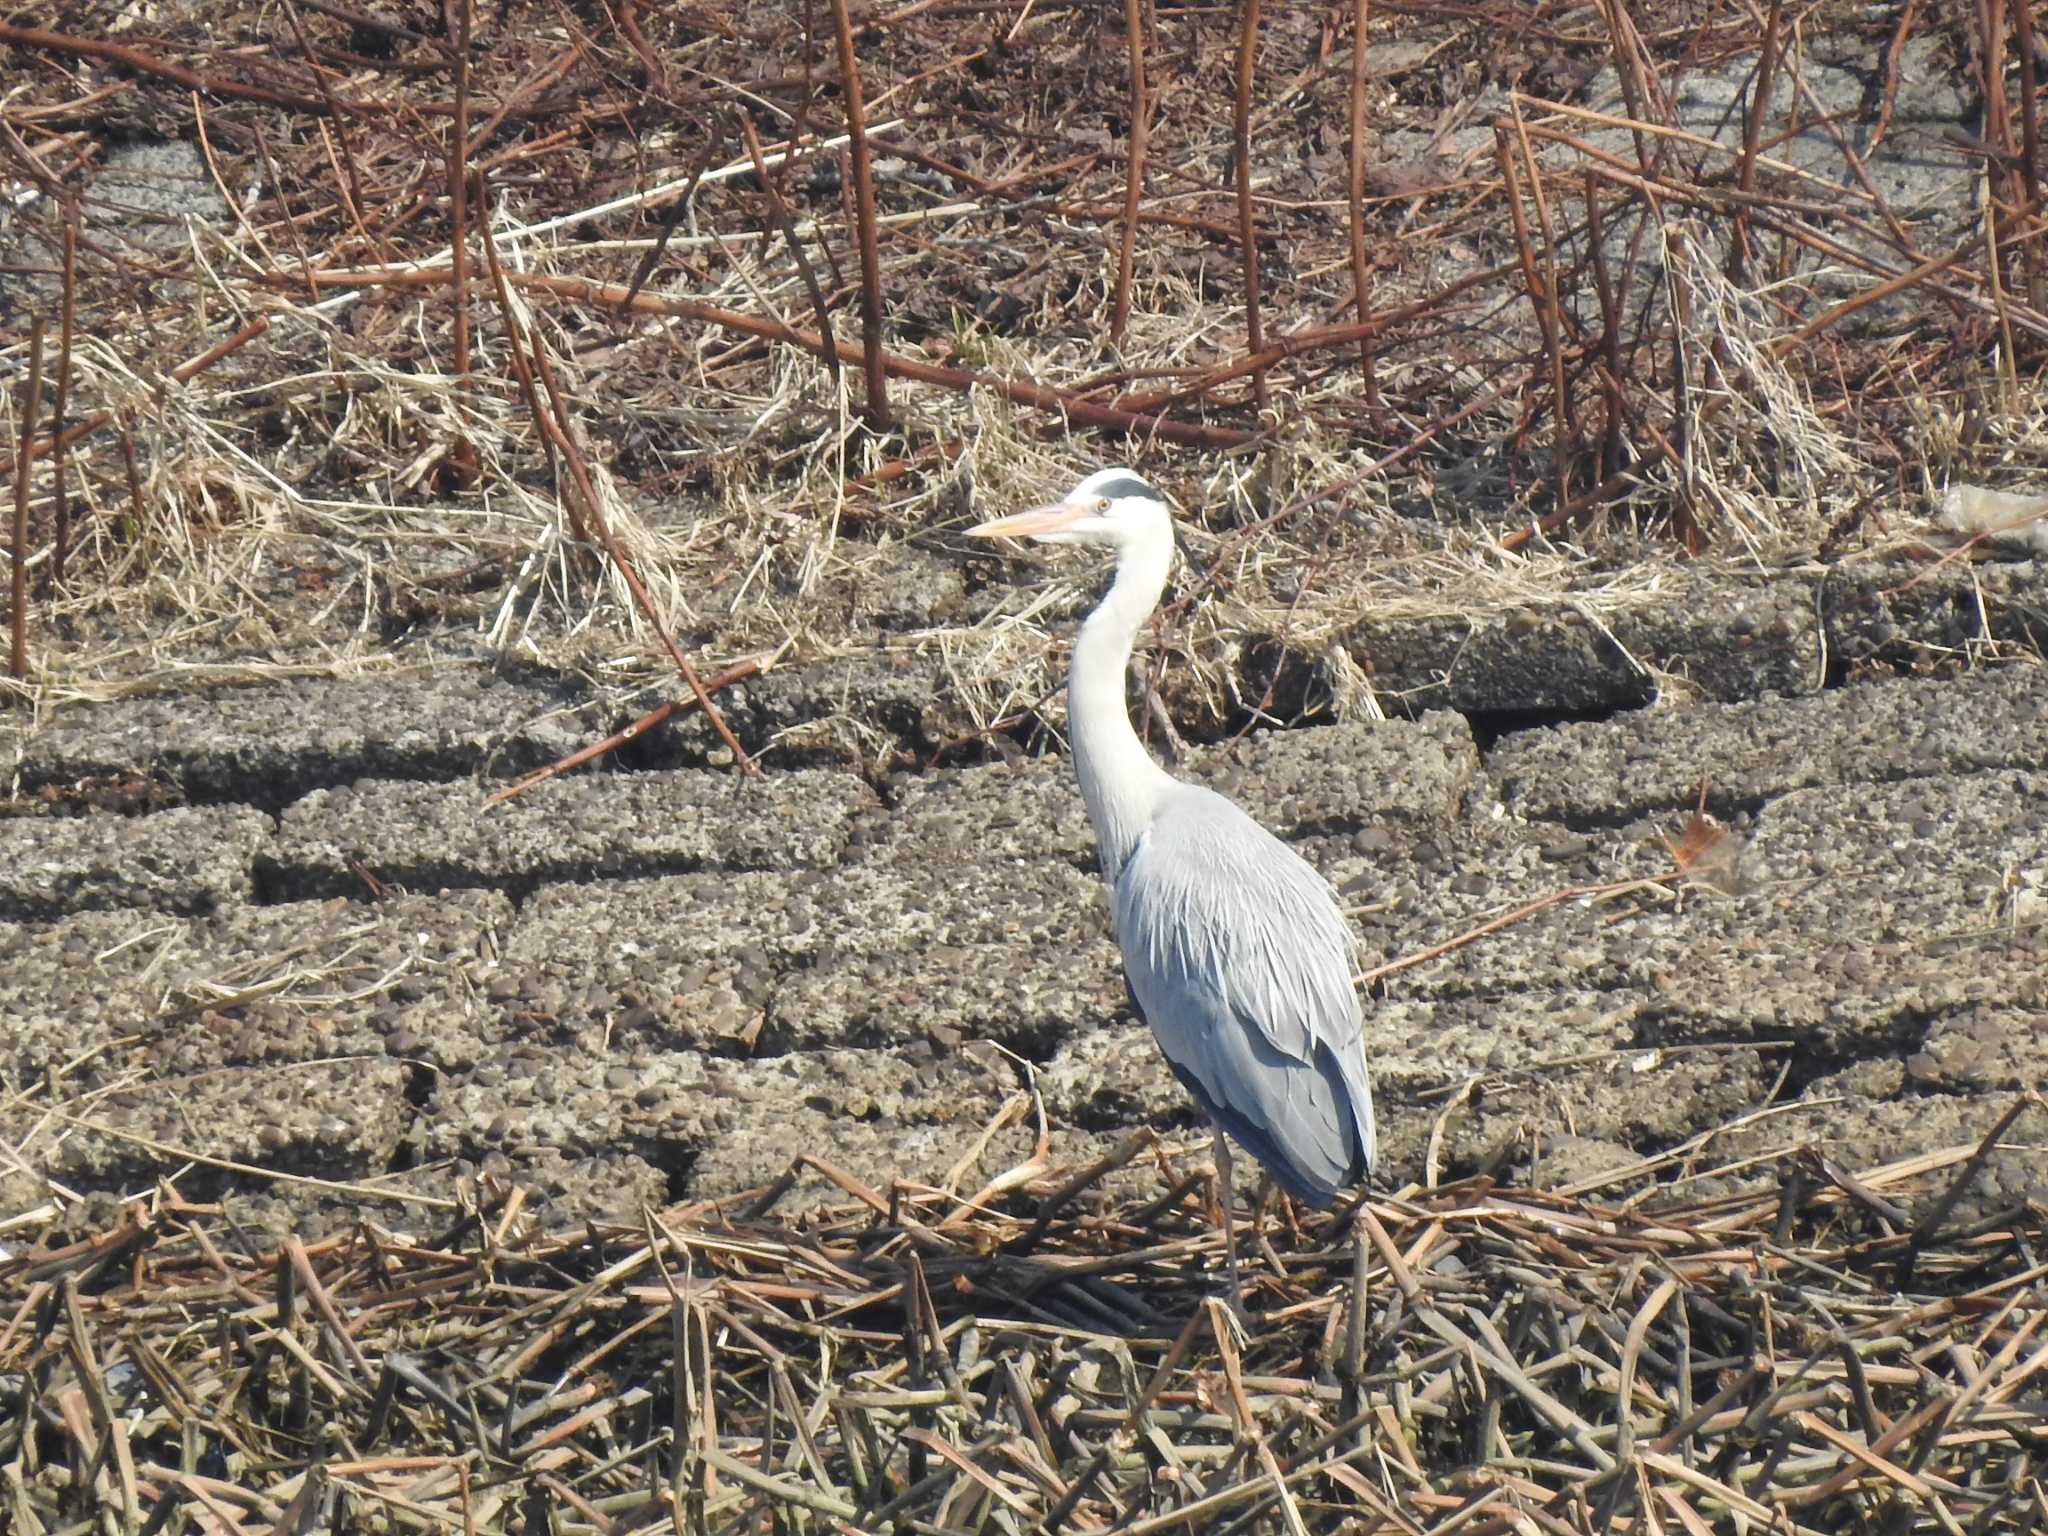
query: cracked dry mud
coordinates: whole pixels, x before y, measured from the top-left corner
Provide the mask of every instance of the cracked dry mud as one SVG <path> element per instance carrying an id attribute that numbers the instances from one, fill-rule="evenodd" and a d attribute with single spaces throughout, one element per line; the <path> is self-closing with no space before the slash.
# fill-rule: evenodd
<path id="1" fill-rule="evenodd" d="M 401 681 L 295 683 L 69 708 L 0 740 L 19 815 L 0 821 L 0 1068 L 6 1075 L 0 1210 L 143 1187 L 165 1173 L 258 1228 L 318 1230 L 372 1209 L 388 1223 L 433 1225 L 440 1212 L 364 1194 L 447 1199 L 491 1174 L 549 1223 L 761 1188 L 807 1153 L 881 1192 L 896 1178 L 973 1188 L 1030 1155 L 1038 1127 L 1016 1097 L 1037 1090 L 1060 1164 L 1081 1164 L 1142 1124 L 1162 1133 L 1169 1167 L 1142 1159 L 1121 1177 L 1154 1182 L 1206 1155 L 1191 1108 L 1125 1005 L 1085 818 L 1064 762 L 1029 759 L 872 780 L 817 759 L 749 781 L 713 765 L 701 725 L 654 745 L 648 769 L 581 774 L 486 811 L 494 783 L 600 733 L 605 712 L 560 677 L 475 663 Z M 1924 597 L 1904 616 L 1872 587 L 1780 636 L 1743 621 L 1755 595 L 1741 582 L 1692 612 L 1693 674 L 1735 679 L 1758 648 L 1859 650 L 1853 671 L 1825 668 L 1791 691 L 1716 696 L 1502 731 L 1487 709 L 1272 733 L 1194 751 L 1180 770 L 1230 792 L 1331 876 L 1352 913 L 1366 968 L 1410 958 L 1527 904 L 1526 917 L 1373 980 L 1367 1017 L 1392 1182 L 1476 1169 L 1614 1194 L 1737 1179 L 1802 1146 L 1860 1167 L 1976 1140 L 2048 1067 L 2048 674 L 2037 660 L 1931 677 L 1871 665 L 1889 646 L 1941 650 L 1951 610 Z M 858 710 L 914 753 L 949 706 L 912 668 L 864 695 L 856 666 L 770 673 L 734 704 L 750 743 L 823 711 Z M 1588 707 L 1583 635 L 1522 631 L 1514 655 L 1555 707 Z M 1993 1157 L 1967 1198 L 1980 1210 L 2048 1194 L 2048 1159 L 2016 1149 Z M 1997 623 L 2037 623 L 2043 573 L 2023 563 L 1978 571 L 1973 590 L 2008 594 Z M 1702 782 L 1729 835 L 1682 881 L 1668 875 Z M 1434 633 L 1368 634 L 1381 678 L 1426 669 Z M 810 1167 L 784 1199 L 842 1195 Z M 2008 1139 L 2022 1148 L 2048 1129 L 2022 1120 Z"/>

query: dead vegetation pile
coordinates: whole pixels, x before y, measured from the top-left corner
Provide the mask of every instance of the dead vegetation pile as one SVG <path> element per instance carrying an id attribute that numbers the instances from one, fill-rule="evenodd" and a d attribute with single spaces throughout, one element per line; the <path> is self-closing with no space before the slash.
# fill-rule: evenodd
<path id="1" fill-rule="evenodd" d="M 0 465 L 20 489 L 11 692 L 40 701 L 294 666 L 366 667 L 423 627 L 469 629 L 496 647 L 607 649 L 608 683 L 659 677 L 658 626 L 708 671 L 752 657 L 942 650 L 975 717 L 994 724 L 1026 663 L 1032 698 L 1052 676 L 1047 625 L 991 627 L 990 565 L 969 564 L 965 611 L 933 602 L 885 636 L 847 619 L 865 582 L 970 560 L 946 536 L 972 508 L 1040 496 L 1088 459 L 1132 459 L 1179 496 L 1198 528 L 1174 646 L 1202 683 L 1186 710 L 1233 717 L 1245 638 L 1318 655 L 1361 616 L 1656 603 L 1642 567 L 1704 554 L 1777 562 L 1897 543 L 1920 496 L 1960 472 L 2003 478 L 2039 459 L 2042 409 L 2033 376 L 2048 321 L 2026 8 L 1681 6 L 1652 28 L 1612 2 L 1334 7 L 754 6 L 340 5 L 118 7 L 80 0 L 37 25 L 0 23 L 10 85 L 0 97 L 0 352 L 10 374 Z"/>
<path id="2" fill-rule="evenodd" d="M 145 10 L 79 0 L 0 25 L 0 397 L 13 518 L 7 698 L 29 702 L 385 662 L 416 631 L 556 655 L 585 644 L 607 685 L 744 675 L 757 657 L 939 651 L 982 722 L 1006 726 L 1049 693 L 1065 587 L 1021 607 L 947 538 L 975 507 L 1037 498 L 1088 459 L 1135 461 L 1192 514 L 1189 576 L 1166 624 L 1219 716 L 1250 707 L 1231 662 L 1255 638 L 1316 651 L 1366 615 L 1663 603 L 1670 562 L 1842 558 L 1902 540 L 1901 501 L 1949 478 L 2031 466 L 2048 436 L 2034 374 L 2048 330 L 2029 8 L 1685 5 L 1648 30 L 1617 0 L 1287 7 L 844 6 L 167 4 Z M 901 1189 L 799 1222 L 691 1208 L 644 1228 L 534 1235 L 504 1190 L 440 1233 L 377 1227 L 269 1254 L 169 1185 L 92 1230 L 15 1221 L 0 1282 L 0 1492 L 10 1529 L 918 1530 L 2023 1531 L 2046 1523 L 2042 1212 L 2026 1207 L 1959 1230 L 1944 1215 L 1983 1157 L 1960 1148 L 1861 1174 L 1800 1160 L 1777 1192 L 1649 1213 L 1463 1185 L 1373 1202 L 1359 1275 L 1345 1228 L 1273 1231 L 1246 1332 L 1216 1309 L 1217 1239 L 1186 1185 L 1132 1208 L 1033 1183 L 968 1204 Z M 1911 206 L 1872 167 L 1916 123 L 1900 92 L 1931 77 L 1955 82 L 1961 123 L 1921 157 L 1970 174 Z M 885 633 L 822 617 L 904 566 L 966 569 L 961 603 L 931 602 Z"/>
<path id="3" fill-rule="evenodd" d="M 84 1231 L 48 1232 L 0 1270 L 0 1494 L 14 1531 L 552 1530 L 561 1532 L 972 1531 L 1549 1533 L 1757 1531 L 2024 1532 L 2048 1523 L 2044 1212 L 2022 1208 L 1959 1224 L 1948 1217 L 2023 1099 L 1985 1141 L 1854 1174 L 1811 1155 L 1786 1162 L 1779 1187 L 1650 1213 L 1467 1183 L 1372 1200 L 1356 1214 L 1254 1237 L 1249 1320 L 1241 1325 L 1219 1299 L 1220 1244 L 1194 1178 L 1143 1204 L 1087 1198 L 1100 1167 L 960 1200 L 926 1188 L 877 1192 L 811 1159 L 853 1197 L 842 1207 L 777 1221 L 774 1199 L 680 1208 L 629 1226 L 538 1236 L 513 1189 L 482 1186 L 446 1230 L 404 1233 L 366 1221 L 345 1235 L 257 1254 L 219 1208 L 186 1203 L 169 1184 Z"/>

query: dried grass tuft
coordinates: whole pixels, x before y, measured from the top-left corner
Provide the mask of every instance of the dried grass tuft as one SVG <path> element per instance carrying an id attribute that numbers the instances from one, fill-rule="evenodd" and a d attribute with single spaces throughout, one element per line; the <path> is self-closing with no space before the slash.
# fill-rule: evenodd
<path id="1" fill-rule="evenodd" d="M 546 6 L 481 16 L 466 73 L 483 194 L 458 215 L 444 192 L 449 41 L 315 8 L 264 49 L 182 2 L 111 26 L 133 78 L 110 96 L 62 32 L 17 50 L 37 66 L 4 105 L 14 215 L 0 239 L 9 312 L 75 307 L 67 417 L 108 416 L 69 450 L 72 547 L 56 581 L 57 494 L 47 455 L 30 476 L 32 670 L 7 692 L 45 703 L 279 667 L 374 668 L 417 617 L 582 669 L 603 652 L 624 687 L 664 677 L 663 627 L 707 659 L 868 655 L 919 645 L 945 657 L 977 718 L 993 719 L 1048 678 L 1058 614 L 970 611 L 878 638 L 844 594 L 901 572 L 905 546 L 960 567 L 949 533 L 972 511 L 1034 498 L 1097 462 L 1129 458 L 1179 497 L 1193 521 L 1183 607 L 1161 637 L 1197 713 L 1258 711 L 1233 661 L 1270 639 L 1317 658 L 1360 619 L 1668 602 L 1656 571 L 1685 553 L 1755 563 L 1895 534 L 1861 515 L 1924 463 L 1933 483 L 2041 462 L 2040 395 L 2017 366 L 2040 336 L 2037 224 L 2002 228 L 2007 273 L 1968 243 L 1928 256 L 1949 226 L 1887 205 L 1845 151 L 1839 175 L 1818 162 L 1806 44 L 1777 48 L 1745 132 L 1712 138 L 1674 120 L 1663 83 L 1755 65 L 1756 26 L 1720 13 L 1638 35 L 1613 8 L 1488 4 L 1430 12 L 1426 64 L 1371 32 L 1364 193 L 1350 201 L 1348 52 L 1307 13 L 1268 10 L 1247 113 L 1269 358 L 1252 359 L 1231 147 L 1238 27 L 1220 11 L 1151 16 L 1149 50 L 1176 73 L 1155 99 L 1122 328 L 1114 346 L 1129 107 L 1113 10 L 1014 17 L 995 47 L 978 12 L 941 9 L 861 37 L 875 102 L 880 274 L 897 430 L 867 432 L 851 302 L 865 280 L 839 178 L 848 141 L 823 44 L 782 11 L 703 30 L 682 10 L 569 45 Z M 528 354 L 548 358 L 596 492 L 653 598 L 644 615 L 562 502 L 572 492 L 518 372 Z M 1502 89 L 1500 35 L 1541 36 L 1545 79 L 1584 79 L 1586 104 Z M 760 193 L 724 109 L 751 113 L 815 290 Z M 627 129 L 685 75 L 714 103 Z M 821 302 L 846 349 L 832 370 L 788 335 L 818 325 Z M 164 377 L 252 319 L 269 330 L 233 355 Z M 122 146 L 137 113 L 176 129 L 140 163 Z M 1061 431 L 1107 409 L 1140 426 L 1135 437 Z M 1891 50 L 1918 38 L 1843 16 L 1828 23 Z M 625 314 L 590 294 L 635 282 L 657 311 Z M 1356 335 L 1355 254 L 1371 266 L 1370 335 Z M 461 328 L 448 261 L 454 243 L 470 253 Z M 1491 126 L 1506 103 L 1520 155 L 1501 163 Z M 1982 340 L 1996 328 L 2000 389 L 1986 402 Z M 974 106 L 934 57 L 975 63 Z M 1040 636 L 1032 677 L 1015 679 L 1024 621 Z"/>

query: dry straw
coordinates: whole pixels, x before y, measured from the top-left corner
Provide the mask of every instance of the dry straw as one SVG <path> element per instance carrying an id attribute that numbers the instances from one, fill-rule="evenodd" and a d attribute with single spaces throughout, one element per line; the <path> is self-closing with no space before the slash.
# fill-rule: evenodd
<path id="1" fill-rule="evenodd" d="M 8 691 L 43 703 L 299 670 L 368 671 L 423 617 L 582 669 L 595 648 L 632 658 L 630 685 L 664 676 L 663 631 L 708 671 L 768 651 L 797 662 L 914 647 L 944 654 L 977 719 L 1004 718 L 984 679 L 1011 673 L 1024 641 L 970 608 L 879 642 L 846 595 L 901 573 L 908 551 L 958 564 L 948 533 L 976 508 L 1040 498 L 1087 459 L 1136 458 L 1216 534 L 1170 641 L 1194 667 L 1191 712 L 1258 707 L 1245 659 L 1270 640 L 1319 659 L 1363 618 L 1668 604 L 1653 574 L 1696 551 L 1766 565 L 1904 523 L 1865 516 L 1930 456 L 1938 479 L 2038 457 L 2038 394 L 2013 371 L 2043 335 L 2038 190 L 1989 153 L 1984 218 L 1942 221 L 1888 199 L 1868 160 L 1909 131 L 1902 103 L 1933 24 L 1912 14 L 1868 34 L 1884 87 L 1853 135 L 1827 111 L 1805 19 L 1743 6 L 1643 31 L 1620 8 L 1515 2 L 1337 18 L 1281 7 L 1185 12 L 899 7 L 853 37 L 869 122 L 847 121 L 839 17 L 778 12 L 703 28 L 689 11 L 631 12 L 587 38 L 545 7 L 478 16 L 444 36 L 347 7 L 299 6 L 245 47 L 189 3 L 93 31 L 0 26 L 24 84 L 0 106 L 14 214 L 0 259 L 11 312 L 68 316 L 52 396 L 66 400 L 65 459 L 43 433 L 28 467 L 26 675 Z M 193 195 L 167 209 L 111 160 L 143 101 L 192 146 Z M 561 381 L 566 428 L 653 613 L 589 536 L 530 375 L 543 364 Z M 2031 98 L 1985 76 L 1989 145 L 2031 143 Z M 1564 99 L 1494 88 L 1502 36 L 1521 38 Z M 1721 123 L 1701 121 L 1678 87 L 1702 77 L 1754 86 Z M 7 391 L 6 472 L 14 480 L 19 403 Z M 1063 442 L 1064 426 L 1112 428 L 1105 441 Z"/>
<path id="2" fill-rule="evenodd" d="M 855 139 L 833 73 L 848 22 L 806 37 L 799 7 L 374 7 L 309 1 L 230 21 L 218 5 L 68 6 L 68 33 L 6 20 L 4 314 L 61 313 L 53 429 L 0 390 L 5 483 L 24 497 L 21 699 L 39 709 L 127 692 L 387 669 L 415 624 L 639 687 L 667 674 L 666 632 L 706 671 L 744 659 L 936 654 L 977 726 L 1056 712 L 1059 628 L 1085 597 L 1078 576 L 1018 598 L 950 541 L 972 515 L 1056 489 L 1083 459 L 1134 458 L 1187 506 L 1189 560 L 1162 632 L 1182 720 L 1262 711 L 1261 642 L 1331 655 L 1361 622 L 1674 607 L 1699 553 L 1754 564 L 1910 541 L 1874 515 L 1904 485 L 1999 477 L 2040 462 L 2046 418 L 2027 371 L 2046 336 L 2030 46 L 2011 111 L 2003 6 L 1833 16 L 1738 4 L 1639 29 L 1619 2 L 1414 4 L 1350 48 L 1369 7 L 1153 7 L 1069 7 L 899 4 L 855 36 L 870 119 Z M 102 1220 L 76 1190 L 0 1226 L 0 1524 L 13 1531 L 975 1531 L 1998 1532 L 2048 1528 L 2044 1213 L 2028 1205 L 1951 1221 L 1991 1142 L 1857 1173 L 1793 1151 L 1775 1189 L 1655 1210 L 1461 1184 L 1375 1200 L 1362 1228 L 1268 1225 L 1254 1321 L 1241 1337 L 1210 1304 L 1220 1264 L 1211 1222 L 1187 1193 L 1078 1208 L 1088 1169 L 969 1201 L 835 1178 L 852 1202 L 799 1221 L 699 1207 L 576 1234 L 530 1232 L 520 1190 L 482 1186 L 437 1228 L 377 1225 L 265 1253 L 206 1192 L 273 1178 L 247 1166 L 196 1171 Z M 1965 57 L 1987 120 L 1929 157 L 1977 156 L 1984 192 L 1967 226 L 1908 217 L 1865 172 L 1930 44 Z M 212 212 L 129 207 L 94 175 L 141 122 L 193 149 Z M 1855 133 L 1813 103 L 1822 22 L 1874 65 Z M 891 635 L 854 621 L 861 590 L 904 571 L 959 598 Z M 1710 73 L 1746 82 L 1729 134 L 1679 121 L 1682 87 Z M 829 370 L 808 272 L 828 307 L 883 306 Z M 756 154 L 718 126 L 750 112 L 776 197 L 752 192 Z M 642 580 L 648 610 L 583 520 L 594 513 Z M 1347 662 L 1336 705 L 1370 713 L 1369 682 Z M 1133 104 L 1125 61 L 1142 51 L 1150 92 Z"/>
<path id="3" fill-rule="evenodd" d="M 2024 1207 L 1952 1222 L 1988 1155 L 2037 1097 L 2019 1100 L 1984 1141 L 1853 1174 L 1809 1152 L 1786 1155 L 1777 1187 L 1684 1205 L 1616 1207 L 1472 1182 L 1372 1199 L 1352 1220 L 1268 1221 L 1255 1240 L 1252 1318 L 1240 1326 L 1218 1302 L 1219 1242 L 1197 1198 L 1074 1200 L 1143 1149 L 1143 1136 L 1089 1170 L 1036 1167 L 1013 1195 L 872 1190 L 814 1158 L 791 1169 L 856 1197 L 785 1222 L 771 1209 L 781 1190 L 563 1233 L 534 1232 L 519 1189 L 483 1180 L 460 1208 L 405 1232 L 368 1220 L 322 1241 L 258 1253 L 220 1207 L 188 1202 L 168 1183 L 89 1228 L 15 1228 L 0 1276 L 0 1466 L 12 1529 L 389 1530 L 828 1531 L 1608 1532 L 2030 1532 L 2048 1515 L 2039 1459 L 2048 1427 L 2044 1212 Z"/>

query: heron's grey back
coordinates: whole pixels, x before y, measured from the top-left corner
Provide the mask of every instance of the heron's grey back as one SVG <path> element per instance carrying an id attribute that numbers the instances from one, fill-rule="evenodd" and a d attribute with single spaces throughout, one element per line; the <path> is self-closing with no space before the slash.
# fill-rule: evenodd
<path id="1" fill-rule="evenodd" d="M 1215 1116 L 1293 1192 L 1320 1205 L 1373 1165 L 1374 1121 L 1358 1005 L 1351 981 L 1351 937 L 1327 883 L 1294 852 L 1221 795 L 1193 786 L 1178 786 L 1162 802 L 1114 882 L 1118 936 L 1133 997 L 1179 1076 Z"/>

